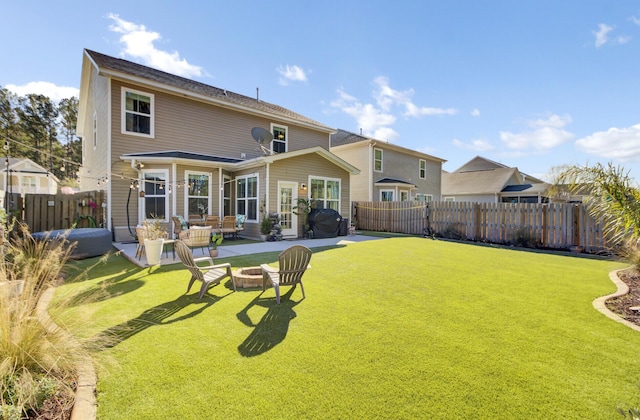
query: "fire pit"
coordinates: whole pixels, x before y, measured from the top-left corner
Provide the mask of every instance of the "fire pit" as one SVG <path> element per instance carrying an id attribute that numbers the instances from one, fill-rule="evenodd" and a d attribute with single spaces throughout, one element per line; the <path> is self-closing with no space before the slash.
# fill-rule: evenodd
<path id="1" fill-rule="evenodd" d="M 234 280 L 236 287 L 246 288 L 261 287 L 262 285 L 262 269 L 259 267 L 250 267 L 246 268 L 243 268 L 233 271 Z"/>

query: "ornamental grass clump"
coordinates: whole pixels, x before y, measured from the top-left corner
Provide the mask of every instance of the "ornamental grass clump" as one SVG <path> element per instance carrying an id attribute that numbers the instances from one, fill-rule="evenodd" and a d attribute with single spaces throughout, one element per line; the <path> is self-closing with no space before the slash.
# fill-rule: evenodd
<path id="1" fill-rule="evenodd" d="M 3 257 L 0 261 L 0 314 L 0 419 L 21 419 L 38 412 L 46 401 L 50 404 L 73 405 L 74 391 L 70 386 L 77 378 L 75 363 L 78 357 L 86 353 L 79 342 L 69 339 L 67 334 L 39 314 L 38 303 L 47 289 L 58 284 L 61 280 L 62 270 L 74 247 L 63 235 L 55 238 L 47 236 L 42 240 L 35 240 L 24 225 L 18 225 L 16 229 L 8 229 L 12 236 L 5 239 L 2 249 Z M 22 287 L 12 287 L 19 283 Z M 68 411 L 72 407 L 62 407 Z"/>

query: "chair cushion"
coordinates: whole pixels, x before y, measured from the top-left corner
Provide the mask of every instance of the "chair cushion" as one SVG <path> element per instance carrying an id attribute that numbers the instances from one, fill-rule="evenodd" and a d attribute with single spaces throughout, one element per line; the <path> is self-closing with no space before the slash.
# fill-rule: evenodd
<path id="1" fill-rule="evenodd" d="M 246 219 L 246 216 L 241 214 L 237 214 L 236 217 L 236 228 L 241 229 L 243 229 L 243 226 Z"/>

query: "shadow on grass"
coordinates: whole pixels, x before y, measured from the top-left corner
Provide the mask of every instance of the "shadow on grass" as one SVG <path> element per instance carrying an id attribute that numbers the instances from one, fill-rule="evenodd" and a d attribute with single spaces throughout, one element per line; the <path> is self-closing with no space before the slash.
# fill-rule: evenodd
<path id="1" fill-rule="evenodd" d="M 172 301 L 167 302 L 145 310 L 137 317 L 107 329 L 98 334 L 98 342 L 103 343 L 105 348 L 111 348 L 131 337 L 151 327 L 166 325 L 185 320 L 197 316 L 212 305 L 232 293 L 232 291 L 222 296 L 218 296 L 206 294 L 200 301 L 197 297 L 199 292 L 191 295 L 184 294 Z M 193 310 L 183 315 L 173 318 L 173 316 L 189 306 L 194 304 L 199 306 Z"/>
<path id="2" fill-rule="evenodd" d="M 297 316 L 293 308 L 301 302 L 290 301 L 290 298 L 295 288 L 295 285 L 285 294 L 281 296 L 281 303 L 277 304 L 275 298 L 261 298 L 262 293 L 250 302 L 242 311 L 237 314 L 237 318 L 244 324 L 254 328 L 250 335 L 238 346 L 238 350 L 241 355 L 245 357 L 252 357 L 260 355 L 270 350 L 283 341 L 287 334 L 290 322 L 293 319 Z M 248 311 L 255 305 L 267 308 L 267 312 L 257 324 L 254 324 L 248 316 Z"/>

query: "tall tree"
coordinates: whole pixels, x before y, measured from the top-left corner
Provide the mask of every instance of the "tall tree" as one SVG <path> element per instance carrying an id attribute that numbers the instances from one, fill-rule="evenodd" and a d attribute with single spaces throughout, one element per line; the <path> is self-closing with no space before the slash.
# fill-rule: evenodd
<path id="1" fill-rule="evenodd" d="M 59 145 L 57 137 L 57 125 L 58 109 L 50 99 L 44 95 L 34 94 L 29 94 L 25 97 L 21 97 L 19 101 L 20 106 L 16 109 L 19 119 L 19 123 L 27 136 L 30 140 L 30 148 L 24 151 L 25 155 L 33 160 L 40 165 L 51 170 L 53 169 L 53 157 L 52 155 L 54 142 Z M 49 150 L 43 154 L 41 150 Z"/>
<path id="2" fill-rule="evenodd" d="M 603 233 L 616 245 L 626 245 L 626 253 L 640 250 L 640 190 L 629 175 L 629 171 L 625 171 L 621 166 L 615 166 L 610 163 L 606 166 L 599 163 L 593 166 L 570 166 L 559 169 L 554 181 L 554 187 L 566 186 L 574 194 L 587 194 L 585 201 L 592 216 L 603 223 Z"/>
<path id="3" fill-rule="evenodd" d="M 76 135 L 76 131 L 78 108 L 78 98 L 73 97 L 64 99 L 59 102 L 58 108 L 60 116 L 60 133 L 63 137 L 64 145 L 63 161 L 61 162 L 60 169 L 64 168 L 64 172 L 63 177 L 68 178 L 75 178 L 79 166 L 69 163 L 74 162 L 81 163 L 81 151 L 79 150 L 80 143 Z M 78 151 L 80 151 L 80 155 L 78 155 Z"/>

